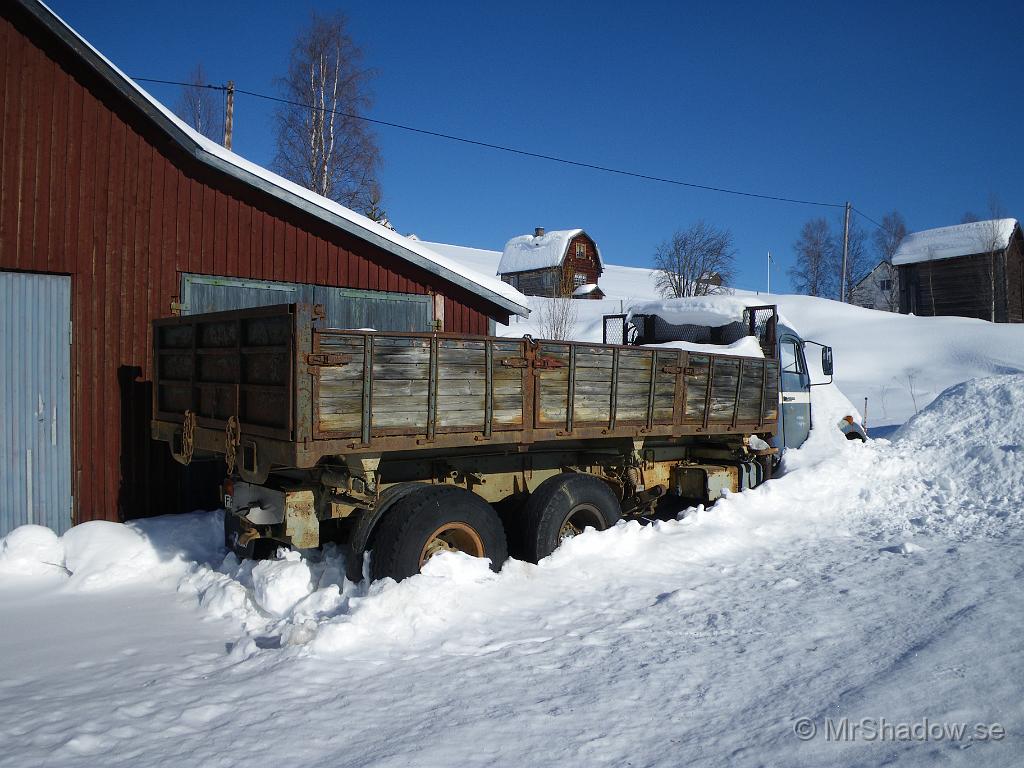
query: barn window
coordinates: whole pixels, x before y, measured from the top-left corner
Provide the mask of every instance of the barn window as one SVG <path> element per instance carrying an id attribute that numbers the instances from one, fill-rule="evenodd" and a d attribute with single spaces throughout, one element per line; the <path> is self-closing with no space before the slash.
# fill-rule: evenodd
<path id="1" fill-rule="evenodd" d="M 892 280 L 887 278 L 879 280 L 879 289 L 883 292 L 889 292 L 892 288 Z"/>
<path id="2" fill-rule="evenodd" d="M 577 258 L 586 258 L 586 244 L 582 242 L 577 242 L 575 245 L 575 254 Z"/>
<path id="3" fill-rule="evenodd" d="M 573 284 L 574 288 L 577 288 L 585 284 L 586 284 L 586 274 L 579 272 L 575 272 L 573 280 Z"/>

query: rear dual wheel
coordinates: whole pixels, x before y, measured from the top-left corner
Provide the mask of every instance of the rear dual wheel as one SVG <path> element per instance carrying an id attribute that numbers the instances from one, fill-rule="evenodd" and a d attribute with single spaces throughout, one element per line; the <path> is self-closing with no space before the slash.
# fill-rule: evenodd
<path id="1" fill-rule="evenodd" d="M 588 527 L 602 531 L 615 525 L 621 517 L 621 508 L 618 500 L 607 484 L 590 474 L 563 473 L 550 478 L 542 483 L 526 502 L 522 516 L 523 558 L 535 563 L 550 554 L 566 539 L 580 534 Z"/>
<path id="2" fill-rule="evenodd" d="M 399 580 L 418 573 L 430 558 L 442 552 L 463 552 L 471 556 L 489 559 L 492 570 L 498 571 L 507 558 L 507 544 L 504 530 L 496 512 L 488 503 L 469 491 L 451 486 L 424 486 L 397 500 L 383 518 L 373 538 L 371 565 L 372 579 L 389 577 Z"/>

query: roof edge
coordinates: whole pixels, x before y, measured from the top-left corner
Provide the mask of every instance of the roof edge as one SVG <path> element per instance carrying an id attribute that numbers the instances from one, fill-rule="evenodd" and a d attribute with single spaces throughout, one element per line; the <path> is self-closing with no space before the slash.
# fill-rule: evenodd
<path id="1" fill-rule="evenodd" d="M 18 4 L 80 57 L 105 81 L 127 99 L 191 156 L 200 162 L 278 199 L 292 207 L 326 221 L 341 230 L 364 240 L 422 269 L 474 294 L 515 315 L 529 317 L 529 308 L 497 293 L 487 287 L 453 271 L 348 220 L 210 152 L 172 121 L 148 99 L 143 97 L 138 86 L 114 66 L 46 5 L 38 0 L 17 0 Z"/>

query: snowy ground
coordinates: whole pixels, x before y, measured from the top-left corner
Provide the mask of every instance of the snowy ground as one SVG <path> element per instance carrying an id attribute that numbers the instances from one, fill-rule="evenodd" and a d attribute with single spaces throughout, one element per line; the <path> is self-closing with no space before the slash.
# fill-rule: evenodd
<path id="1" fill-rule="evenodd" d="M 1021 634 L 1024 494 L 1024 375 L 973 381 L 945 394 L 890 441 L 849 443 L 830 430 L 817 431 L 809 445 L 789 456 L 786 476 L 678 520 L 647 527 L 631 524 L 578 537 L 539 566 L 510 562 L 499 575 L 461 555 L 438 557 L 420 577 L 370 586 L 347 584 L 332 553 L 241 565 L 220 550 L 216 514 L 157 519 L 125 526 L 88 522 L 58 540 L 41 529 L 21 529 L 1 544 L 0 765 L 153 766 L 262 764 L 415 766 L 535 764 L 583 765 L 1019 765 L 1022 758 L 1024 639 Z M 933 727 L 930 740 L 827 740 L 844 718 Z M 793 731 L 799 717 L 809 717 L 819 733 L 804 742 Z M 935 738 L 935 723 L 968 727 L 962 738 Z M 976 724 L 1006 729 L 1000 739 L 971 738 Z"/>
<path id="2" fill-rule="evenodd" d="M 421 575 L 401 583 L 349 584 L 336 553 L 289 553 L 259 565 L 238 562 L 220 547 L 220 515 L 200 513 L 128 524 L 86 523 L 58 539 L 42 528 L 21 528 L 0 544 L 0 766 L 233 766 L 245 763 L 318 766 L 591 765 L 1023 765 L 1024 595 L 1024 443 L 1024 329 L 963 319 L 901 317 L 804 297 L 768 296 L 805 336 L 834 346 L 838 388 L 877 425 L 907 424 L 889 440 L 849 443 L 822 418 L 807 447 L 787 455 L 785 476 L 675 521 L 644 528 L 634 523 L 574 539 L 538 566 L 510 561 L 499 575 L 467 557 L 438 556 Z M 601 280 L 608 299 L 581 303 L 576 338 L 600 340 L 601 316 L 656 297 L 649 270 L 610 266 Z M 850 406 L 828 387 L 814 389 L 815 406 L 837 417 Z M 858 738 L 835 739 L 843 724 L 862 727 Z M 507 334 L 538 333 L 527 321 L 502 329 Z M 817 731 L 808 741 L 799 736 L 806 717 Z M 891 738 L 897 726 L 916 727 L 906 739 Z M 949 738 L 935 730 L 962 726 L 967 733 Z M 890 738 L 871 738 L 884 719 Z"/>

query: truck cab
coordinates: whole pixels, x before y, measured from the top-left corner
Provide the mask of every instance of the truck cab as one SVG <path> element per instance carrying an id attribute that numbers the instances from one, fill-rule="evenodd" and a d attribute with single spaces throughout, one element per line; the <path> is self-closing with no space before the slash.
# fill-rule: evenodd
<path id="1" fill-rule="evenodd" d="M 675 321 L 688 319 L 685 310 L 673 313 L 671 318 L 647 308 L 628 314 L 608 315 L 604 317 L 604 342 L 648 346 L 678 346 L 705 351 L 719 347 L 726 353 L 735 346 L 742 355 L 742 341 L 748 336 L 756 339 L 763 355 L 779 360 L 779 431 L 771 442 L 776 449 L 799 448 L 807 440 L 814 421 L 811 396 L 812 387 L 832 383 L 833 357 L 831 347 L 802 337 L 795 329 L 780 320 L 776 305 L 746 306 L 741 316 L 712 318 L 705 309 L 692 314 L 693 323 Z M 836 425 L 850 439 L 867 439 L 863 427 L 851 416 Z M 813 354 L 820 354 L 820 375 L 807 364 Z"/>

